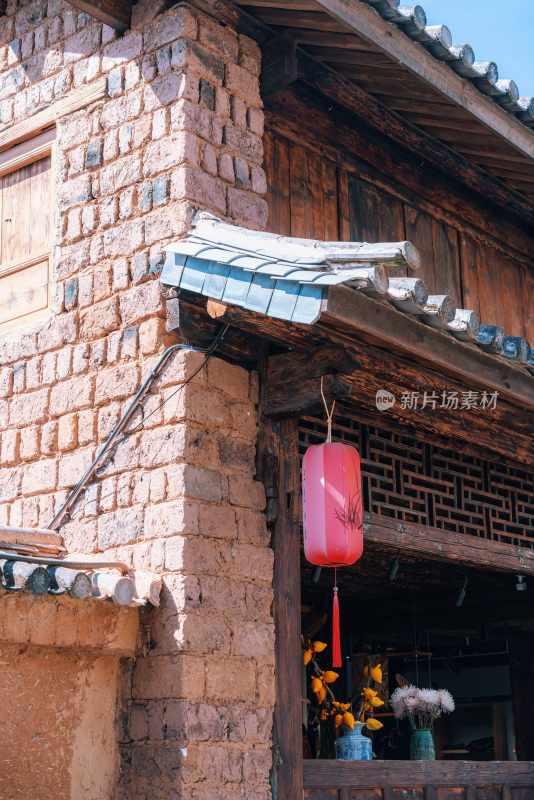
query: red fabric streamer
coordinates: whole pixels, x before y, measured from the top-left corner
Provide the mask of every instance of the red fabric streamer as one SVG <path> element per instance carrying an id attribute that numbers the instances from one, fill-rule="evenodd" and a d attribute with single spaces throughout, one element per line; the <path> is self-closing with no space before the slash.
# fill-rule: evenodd
<path id="1" fill-rule="evenodd" d="M 332 666 L 335 668 L 341 668 L 342 666 L 341 643 L 340 628 L 340 617 L 338 593 L 338 587 L 334 585 L 333 594 L 332 625 Z"/>

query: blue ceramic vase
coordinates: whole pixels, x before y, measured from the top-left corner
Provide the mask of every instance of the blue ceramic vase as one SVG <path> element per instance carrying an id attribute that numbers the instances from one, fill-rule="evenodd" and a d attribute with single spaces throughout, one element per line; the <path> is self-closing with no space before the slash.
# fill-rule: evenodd
<path id="1" fill-rule="evenodd" d="M 411 760 L 435 760 L 436 756 L 432 730 L 430 729 L 417 729 L 412 732 L 410 744 L 410 756 Z"/>
<path id="2" fill-rule="evenodd" d="M 372 760 L 373 756 L 371 739 L 362 734 L 362 727 L 361 723 L 356 723 L 353 730 L 349 730 L 342 736 L 337 738 L 335 744 L 336 758 L 340 760 Z"/>

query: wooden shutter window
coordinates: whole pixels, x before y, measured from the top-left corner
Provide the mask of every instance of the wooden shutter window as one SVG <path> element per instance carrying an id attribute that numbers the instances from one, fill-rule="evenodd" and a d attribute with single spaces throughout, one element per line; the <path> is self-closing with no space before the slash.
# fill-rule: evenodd
<path id="1" fill-rule="evenodd" d="M 29 316 L 47 309 L 49 300 L 52 203 L 52 149 L 54 132 L 48 132 L 0 154 L 0 332 L 7 323 L 15 321 L 24 323 Z"/>

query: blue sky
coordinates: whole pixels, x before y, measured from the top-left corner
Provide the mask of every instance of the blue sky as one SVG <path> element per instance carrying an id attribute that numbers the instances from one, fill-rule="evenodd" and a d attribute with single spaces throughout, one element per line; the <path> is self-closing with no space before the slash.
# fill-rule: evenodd
<path id="1" fill-rule="evenodd" d="M 448 0 L 418 0 L 427 13 L 428 24 L 445 24 L 451 29 L 454 43 L 459 44 L 467 42 L 473 47 L 477 60 L 491 60 L 497 63 L 499 70 L 499 77 L 515 79 L 521 95 L 534 96 L 534 49 L 532 45 L 534 30 L 534 0 Z"/>

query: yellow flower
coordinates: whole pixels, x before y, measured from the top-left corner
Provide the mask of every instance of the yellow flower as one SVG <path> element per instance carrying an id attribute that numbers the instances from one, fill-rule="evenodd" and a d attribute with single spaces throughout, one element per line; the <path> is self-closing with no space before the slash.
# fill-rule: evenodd
<path id="1" fill-rule="evenodd" d="M 343 715 L 341 714 L 336 714 L 335 717 L 335 727 L 338 728 L 340 727 L 343 721 Z"/>
<path id="2" fill-rule="evenodd" d="M 378 695 L 377 691 L 372 689 L 368 687 L 364 687 L 362 691 L 362 694 L 366 701 L 371 702 L 373 698 L 374 698 Z"/>
<path id="3" fill-rule="evenodd" d="M 312 650 L 308 647 L 303 653 L 303 661 L 305 666 L 307 666 L 310 662 L 312 658 L 313 654 Z"/>
<path id="4" fill-rule="evenodd" d="M 312 649 L 314 653 L 319 653 L 323 651 L 327 648 L 327 644 L 319 641 L 316 641 L 312 643 Z"/>
<path id="5" fill-rule="evenodd" d="M 351 708 L 350 703 L 339 703 L 339 708 L 344 711 L 347 711 Z"/>
<path id="6" fill-rule="evenodd" d="M 320 690 L 316 693 L 317 699 L 319 704 L 321 704 L 325 701 L 327 694 L 326 688 L 323 685 Z"/>
<path id="7" fill-rule="evenodd" d="M 338 678 L 339 677 L 338 673 L 335 672 L 331 670 L 329 670 L 324 672 L 322 676 L 323 680 L 326 684 L 334 683 Z"/>
<path id="8" fill-rule="evenodd" d="M 355 724 L 355 720 L 354 715 L 350 712 L 344 712 L 342 720 L 344 725 L 348 727 L 352 730 L 353 729 Z"/>
<path id="9" fill-rule="evenodd" d="M 371 706 L 375 708 L 376 708 L 380 707 L 384 705 L 384 701 L 378 697 L 374 697 L 369 701 Z"/>
<path id="10" fill-rule="evenodd" d="M 372 678 L 376 683 L 381 684 L 383 679 L 383 675 L 381 665 L 379 664 L 372 668 L 370 673 Z"/>
<path id="11" fill-rule="evenodd" d="M 369 718 L 366 722 L 366 726 L 371 730 L 377 731 L 383 728 L 383 724 L 378 720 L 374 718 Z"/>
<path id="12" fill-rule="evenodd" d="M 313 677 L 311 680 L 311 688 L 314 693 L 318 693 L 323 688 L 323 684 L 321 679 L 317 677 Z"/>

